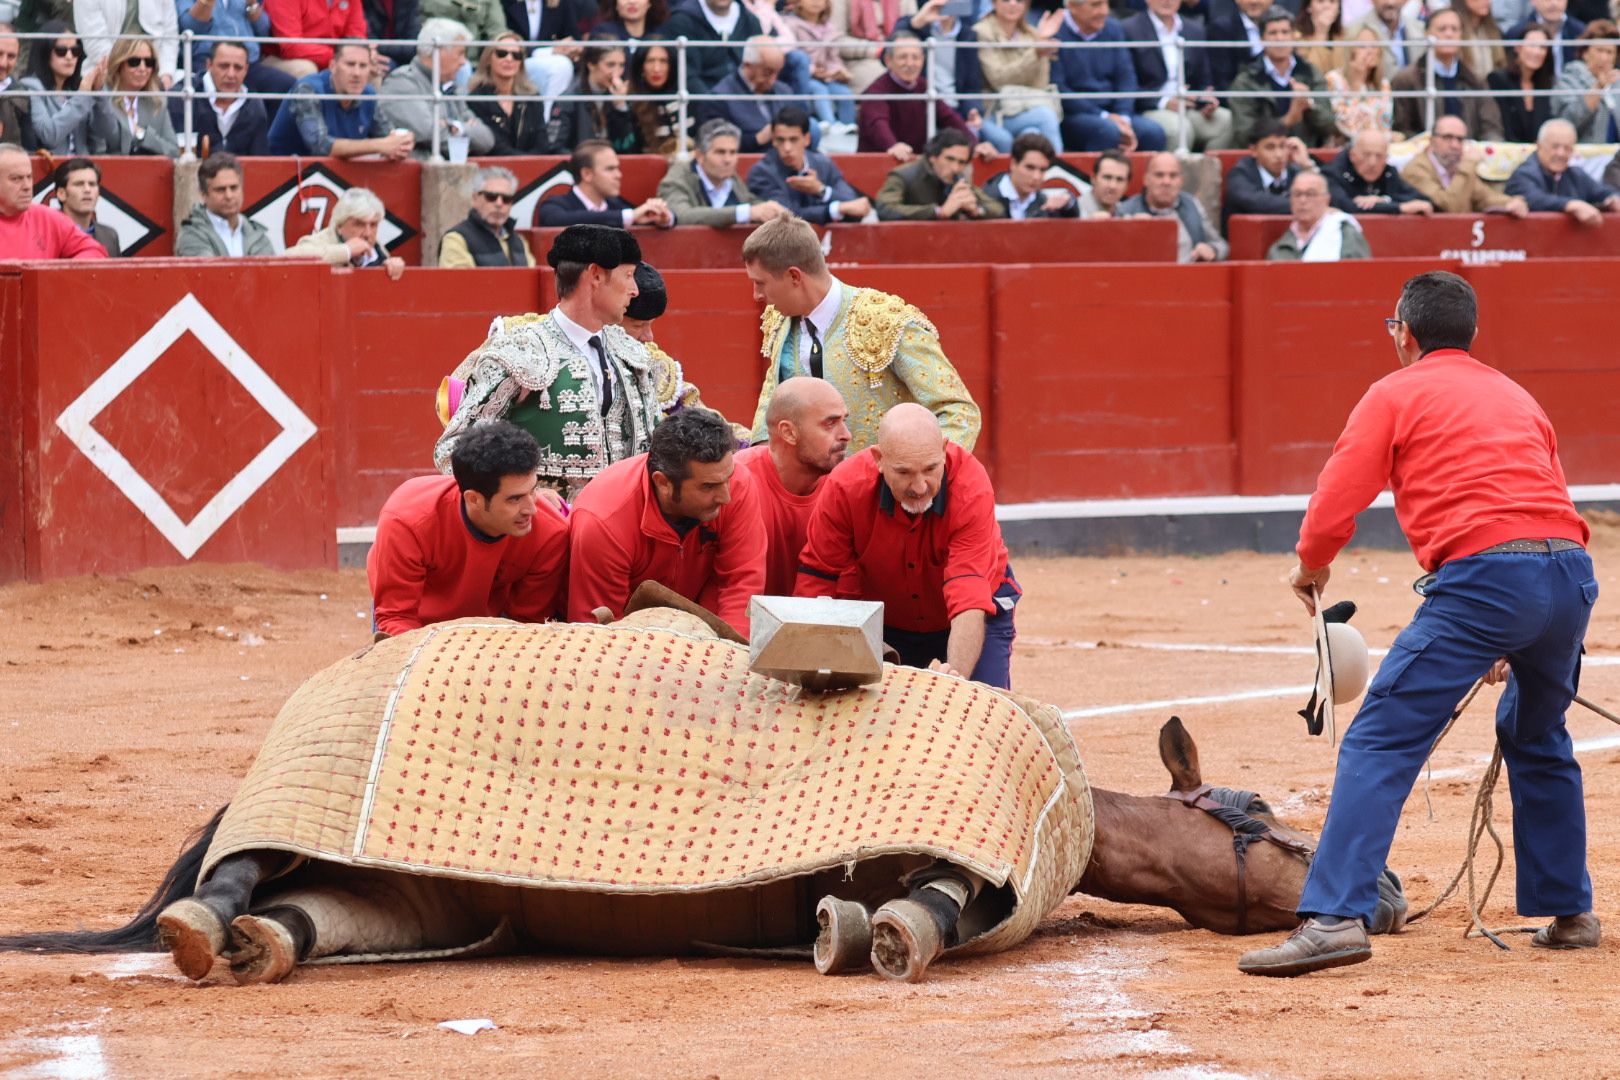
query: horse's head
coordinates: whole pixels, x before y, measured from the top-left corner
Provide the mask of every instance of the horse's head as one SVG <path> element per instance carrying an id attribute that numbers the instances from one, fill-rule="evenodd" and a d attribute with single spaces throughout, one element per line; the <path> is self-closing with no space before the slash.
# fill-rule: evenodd
<path id="1" fill-rule="evenodd" d="M 1159 739 L 1160 757 L 1170 774 L 1171 789 L 1164 798 L 1175 805 L 1165 844 L 1173 847 L 1183 883 L 1171 905 L 1196 926 L 1224 933 L 1244 933 L 1293 927 L 1298 921 L 1296 910 L 1315 846 L 1313 838 L 1279 820 L 1270 804 L 1258 793 L 1214 786 L 1203 779 L 1196 744 L 1177 716 L 1162 726 Z M 1386 868 L 1380 883 L 1379 913 L 1371 932 L 1386 932 L 1406 908 L 1398 878 Z"/>

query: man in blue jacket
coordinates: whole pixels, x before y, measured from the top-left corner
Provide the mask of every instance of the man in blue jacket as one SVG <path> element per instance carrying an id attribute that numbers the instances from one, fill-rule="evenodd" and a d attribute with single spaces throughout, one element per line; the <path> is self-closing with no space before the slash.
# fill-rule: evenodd
<path id="1" fill-rule="evenodd" d="M 1522 196 L 1532 212 L 1562 212 L 1584 226 L 1601 226 L 1603 212 L 1620 212 L 1620 192 L 1593 178 L 1581 169 L 1569 167 L 1576 143 L 1576 130 L 1569 121 L 1555 118 L 1545 122 L 1538 133 L 1535 154 L 1524 161 L 1509 178 L 1505 189 L 1508 196 Z"/>
<path id="2" fill-rule="evenodd" d="M 773 201 L 813 224 L 825 224 L 832 221 L 859 221 L 871 211 L 871 202 L 846 181 L 837 165 L 826 155 L 810 149 L 810 119 L 805 109 L 790 105 L 778 111 L 772 119 L 770 148 L 761 160 L 752 166 L 747 177 L 747 187 L 763 201 Z"/>
<path id="3" fill-rule="evenodd" d="M 1066 150 L 1082 152 L 1110 149 L 1156 151 L 1167 147 L 1163 127 L 1136 111 L 1139 87 L 1128 48 L 1060 49 L 1051 72 L 1060 92 L 1110 93 L 1112 98 L 1063 99 L 1063 139 Z M 1069 0 L 1063 24 L 1056 38 L 1060 42 L 1125 42 L 1125 36 L 1120 24 L 1108 15 L 1108 0 Z"/>
<path id="4" fill-rule="evenodd" d="M 271 155 L 350 158 L 376 153 L 394 162 L 409 157 L 416 140 L 409 131 L 392 131 L 378 106 L 378 96 L 370 84 L 371 62 L 369 46 L 362 42 L 336 44 L 328 70 L 299 79 L 287 104 L 279 110 L 269 130 L 269 148 Z M 339 95 L 339 99 L 324 99 L 318 95 Z"/>

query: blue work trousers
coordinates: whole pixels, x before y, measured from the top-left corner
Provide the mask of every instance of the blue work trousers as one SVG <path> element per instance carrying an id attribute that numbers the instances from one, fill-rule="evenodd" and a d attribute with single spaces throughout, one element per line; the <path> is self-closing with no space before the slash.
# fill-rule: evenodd
<path id="1" fill-rule="evenodd" d="M 1321 840 L 1299 903 L 1299 913 L 1372 919 L 1377 903 L 1377 876 L 1385 864 L 1404 803 L 1433 744 L 1466 691 L 1500 657 L 1507 657 L 1513 671 L 1497 709 L 1496 727 L 1510 784 L 1518 913 L 1532 917 L 1569 915 L 1591 910 L 1592 896 L 1586 865 L 1586 827 L 1581 773 L 1563 717 L 1577 691 L 1583 640 L 1598 589 L 1590 559 L 1583 549 L 1557 552 L 1483 554 L 1447 562 L 1426 591 L 1426 599 L 1385 657 L 1340 747 L 1334 789 Z"/>
<path id="2" fill-rule="evenodd" d="M 1010 661 L 1016 633 L 1014 611 L 1020 595 L 1016 582 L 1011 581 L 1003 583 L 994 595 L 997 613 L 986 618 L 984 644 L 970 679 L 1001 689 L 1010 689 Z M 927 668 L 932 660 L 946 660 L 949 631 L 919 632 L 884 626 L 884 641 L 900 654 L 902 665 Z M 1013 577 L 1009 566 L 1008 577 Z"/>

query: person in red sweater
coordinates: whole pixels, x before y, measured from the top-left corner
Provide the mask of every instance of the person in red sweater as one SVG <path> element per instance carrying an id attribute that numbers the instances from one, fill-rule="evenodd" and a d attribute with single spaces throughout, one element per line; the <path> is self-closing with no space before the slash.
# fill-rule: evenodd
<path id="1" fill-rule="evenodd" d="M 270 19 L 272 36 L 279 38 L 366 38 L 368 34 L 362 0 L 263 0 Z M 287 42 L 264 48 L 260 62 L 297 79 L 314 74 L 331 66 L 333 45 L 301 42 Z"/>
<path id="2" fill-rule="evenodd" d="M 836 387 L 822 379 L 800 376 L 781 383 L 773 392 L 765 418 L 770 441 L 747 448 L 736 455 L 737 468 L 749 475 L 768 535 L 764 595 L 792 596 L 816 492 L 825 477 L 844 459 L 851 436 L 848 424 L 848 409 Z"/>
<path id="3" fill-rule="evenodd" d="M 599 472 L 577 496 L 570 518 L 571 559 L 567 609 L 571 621 L 592 621 L 595 609 L 603 606 L 619 617 L 633 590 L 644 581 L 656 581 L 708 609 L 746 638 L 749 634 L 748 601 L 764 589 L 767 537 L 755 494 L 746 474 L 735 467 L 736 438 L 726 420 L 703 407 L 676 411 L 653 430 L 649 451 L 620 461 Z"/>
<path id="4" fill-rule="evenodd" d="M 884 605 L 884 641 L 899 652 L 903 664 L 966 675 L 995 687 L 1010 688 L 1010 655 L 1015 633 L 1013 611 L 1020 594 L 996 518 L 994 493 L 984 467 L 960 446 L 946 441 L 935 416 L 920 404 L 905 403 L 892 407 L 880 423 L 877 443 L 840 464 L 822 485 L 810 522 L 795 589 L 795 594 L 881 601 Z"/>
<path id="5" fill-rule="evenodd" d="M 1408 280 L 1389 325 L 1401 369 L 1377 381 L 1356 405 L 1320 476 L 1303 521 L 1290 583 L 1310 613 L 1329 580 L 1331 561 L 1353 534 L 1354 518 L 1387 485 L 1393 488 L 1397 515 L 1419 562 L 1432 575 L 1418 582 L 1425 601 L 1388 651 L 1340 748 L 1331 805 L 1298 907 L 1303 923 L 1285 943 L 1243 955 L 1238 968 L 1254 975 L 1294 975 L 1370 959 L 1367 928 L 1378 903 L 1377 885 L 1405 802 L 1428 754 L 1462 697 L 1477 680 L 1508 681 L 1497 710 L 1496 730 L 1512 796 L 1519 914 L 1554 919 L 1531 939 L 1533 945 L 1551 948 L 1594 948 L 1601 938 L 1587 869 L 1582 779 L 1563 717 L 1576 691 L 1584 635 L 1598 588 L 1587 551 L 1588 528 L 1571 503 L 1551 424 L 1534 398 L 1511 379 L 1468 355 L 1477 327 L 1477 300 L 1470 284 L 1452 273 L 1430 272 Z"/>
<path id="6" fill-rule="evenodd" d="M 525 622 L 542 622 L 558 615 L 568 559 L 568 526 L 552 504 L 537 499 L 539 447 L 531 435 L 511 423 L 496 421 L 477 425 L 459 441 L 452 457 L 452 476 L 433 475 L 409 479 L 388 498 L 379 515 L 376 537 L 366 561 L 377 631 L 390 637 L 437 622 L 466 617 L 503 617 Z"/>
<path id="7" fill-rule="evenodd" d="M 901 164 L 913 160 L 928 141 L 928 98 L 923 44 L 915 33 L 897 30 L 881 53 L 887 71 L 870 84 L 864 94 L 892 96 L 890 100 L 862 99 L 858 112 L 858 152 L 887 152 Z M 936 129 L 956 128 L 975 140 L 975 156 L 987 159 L 996 155 L 995 147 L 982 139 L 959 113 L 940 98 L 933 102 Z"/>
<path id="8" fill-rule="evenodd" d="M 31 158 L 21 147 L 14 144 L 0 143 L 0 260 L 61 259 L 107 259 L 106 250 L 58 209 L 32 203 L 33 183 Z"/>

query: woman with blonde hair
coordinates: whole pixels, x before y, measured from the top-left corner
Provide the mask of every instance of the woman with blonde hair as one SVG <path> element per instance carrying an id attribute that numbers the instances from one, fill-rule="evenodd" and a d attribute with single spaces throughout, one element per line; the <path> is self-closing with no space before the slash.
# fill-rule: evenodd
<path id="1" fill-rule="evenodd" d="M 1330 101 L 1338 130 L 1345 142 L 1353 141 L 1356 135 L 1365 130 L 1392 131 L 1394 103 L 1387 71 L 1388 56 L 1376 31 L 1364 27 L 1350 44 L 1347 57 L 1340 67 L 1326 72 L 1325 78 L 1330 90 Z"/>
<path id="2" fill-rule="evenodd" d="M 490 153 L 497 156 L 546 154 L 548 146 L 543 108 L 537 97 L 538 91 L 525 70 L 521 35 L 510 30 L 496 35 L 493 45 L 484 49 L 468 89 L 470 111 L 482 120 L 494 135 L 494 145 Z"/>
<path id="3" fill-rule="evenodd" d="M 90 129 L 90 150 L 92 154 L 179 156 L 180 149 L 163 97 L 138 95 L 160 89 L 157 54 L 150 38 L 127 37 L 117 40 L 108 56 L 105 80 L 108 91 L 119 92 L 118 96 L 98 98 L 92 113 Z"/>
<path id="4" fill-rule="evenodd" d="M 1472 72 L 1482 77 L 1506 65 L 1506 55 L 1502 29 L 1492 14 L 1491 0 L 1459 0 L 1453 6 L 1459 15 L 1462 26 L 1462 40 L 1467 41 L 1485 41 L 1490 43 L 1462 46 L 1462 60 Z"/>
<path id="5" fill-rule="evenodd" d="M 1058 151 L 1062 152 L 1061 107 L 1049 74 L 1055 49 L 1051 42 L 1062 22 L 1062 16 L 1052 12 L 1043 18 L 1038 29 L 1028 24 L 1029 0 L 992 0 L 992 10 L 972 27 L 977 40 L 988 45 L 1027 42 L 1027 48 L 981 48 L 979 58 L 986 99 L 981 138 L 991 143 L 1000 154 L 1009 152 L 1015 135 L 1033 129 L 1046 137 Z"/>
<path id="6" fill-rule="evenodd" d="M 1295 22 L 1295 28 L 1301 43 L 1295 54 L 1323 74 L 1342 68 L 1348 53 L 1343 24 L 1340 0 L 1308 0 L 1301 8 Z"/>

